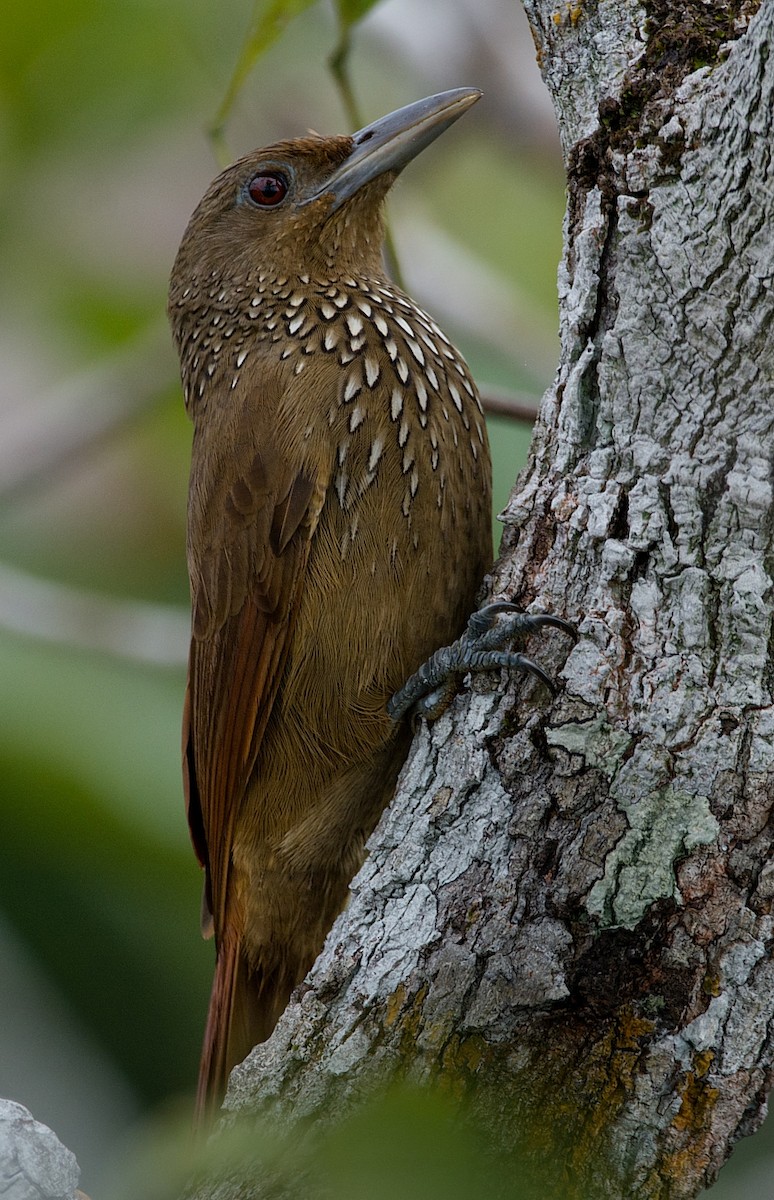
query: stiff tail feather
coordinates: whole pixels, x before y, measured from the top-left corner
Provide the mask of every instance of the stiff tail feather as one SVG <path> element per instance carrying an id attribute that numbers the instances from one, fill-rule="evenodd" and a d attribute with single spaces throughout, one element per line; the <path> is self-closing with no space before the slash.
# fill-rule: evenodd
<path id="1" fill-rule="evenodd" d="M 218 951 L 205 1031 L 197 1088 L 195 1122 L 197 1127 L 206 1129 L 216 1116 L 225 1094 L 229 1074 L 232 1068 L 243 1060 L 254 1046 L 268 1038 L 287 1003 L 297 978 L 289 979 L 283 970 L 264 974 L 260 967 L 251 969 L 237 940 L 227 939 L 221 944 Z"/>

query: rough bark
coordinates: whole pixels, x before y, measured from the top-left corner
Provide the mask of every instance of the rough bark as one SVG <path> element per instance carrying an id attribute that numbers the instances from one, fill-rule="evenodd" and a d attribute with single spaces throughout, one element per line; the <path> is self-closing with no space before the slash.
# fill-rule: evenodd
<path id="1" fill-rule="evenodd" d="M 560 271 L 562 355 L 556 381 L 544 398 L 529 461 L 508 506 L 503 554 L 491 592 L 577 621 L 581 637 L 565 662 L 567 641 L 552 633 L 529 650 L 564 681 L 555 703 L 534 681 L 503 680 L 499 695 L 473 688 L 433 727 L 419 730 L 398 794 L 371 842 L 370 856 L 320 959 L 271 1038 L 234 1072 L 227 1100 L 230 1111 L 324 1120 L 357 1102 L 387 1078 L 443 1079 L 485 1115 L 500 1144 L 520 1144 L 544 1166 L 547 1195 L 558 1178 L 563 1196 L 688 1198 L 713 1178 L 736 1140 L 760 1124 L 772 1071 L 774 714 L 771 690 L 772 454 L 774 342 L 771 127 L 774 102 L 774 5 L 609 1 L 554 5 L 526 0 L 542 66 L 557 107 L 570 184 L 564 260 Z M 201 1185 L 197 1197 L 233 1194 L 222 1185 Z"/>
<path id="2" fill-rule="evenodd" d="M 9 1200 L 88 1200 L 77 1188 L 80 1173 L 74 1155 L 65 1148 L 49 1128 L 34 1120 L 28 1110 L 18 1103 L 2 1099 L 0 1103 L 0 1194 Z"/>

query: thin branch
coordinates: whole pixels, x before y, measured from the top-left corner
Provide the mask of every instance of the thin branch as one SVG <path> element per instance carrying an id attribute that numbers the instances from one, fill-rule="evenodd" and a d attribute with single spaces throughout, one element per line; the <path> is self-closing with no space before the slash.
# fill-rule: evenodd
<path id="1" fill-rule="evenodd" d="M 186 662 L 190 623 L 187 612 L 172 606 L 113 598 L 48 580 L 43 580 L 5 564 L 0 564 L 0 628 L 46 641 L 109 654 L 116 657 L 159 666 L 182 667 Z"/>
<path id="2" fill-rule="evenodd" d="M 484 387 L 481 393 L 481 400 L 485 412 L 493 415 L 502 416 L 512 420 L 532 426 L 537 416 L 539 408 L 539 399 L 529 393 L 522 391 L 513 391 Z"/>
<path id="3" fill-rule="evenodd" d="M 105 360 L 76 374 L 32 403 L 28 402 L 4 418 L 3 438 L 0 442 L 0 501 L 6 503 L 18 500 L 30 492 L 49 487 L 109 439 L 133 424 L 158 402 L 166 379 L 172 380 L 174 371 L 173 355 L 165 326 L 155 322 L 140 337 Z"/>

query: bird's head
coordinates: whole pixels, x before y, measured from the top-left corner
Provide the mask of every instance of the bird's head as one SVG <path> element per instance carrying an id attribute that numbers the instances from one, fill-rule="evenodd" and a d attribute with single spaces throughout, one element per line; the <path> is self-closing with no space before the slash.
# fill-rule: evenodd
<path id="1" fill-rule="evenodd" d="M 475 89 L 455 89 L 424 99 L 386 116 L 351 136 L 324 137 L 312 136 L 277 143 L 239 159 L 214 180 L 193 214 L 183 238 L 172 273 L 170 308 L 193 281 L 217 280 L 240 282 L 261 273 L 270 278 L 307 273 L 315 278 L 379 272 L 383 237 L 382 200 L 402 168 L 465 112 L 482 94 Z"/>

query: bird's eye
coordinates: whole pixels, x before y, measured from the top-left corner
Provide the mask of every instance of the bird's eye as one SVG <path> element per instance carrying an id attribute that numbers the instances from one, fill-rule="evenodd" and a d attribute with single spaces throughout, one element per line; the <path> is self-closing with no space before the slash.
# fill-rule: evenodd
<path id="1" fill-rule="evenodd" d="M 261 207 L 275 207 L 283 201 L 288 191 L 288 181 L 282 173 L 273 171 L 267 171 L 256 175 L 250 180 L 247 190 L 252 202 Z"/>

